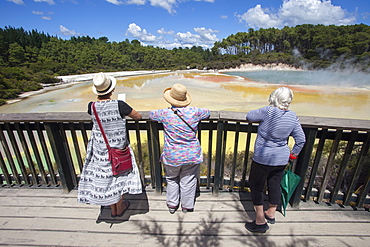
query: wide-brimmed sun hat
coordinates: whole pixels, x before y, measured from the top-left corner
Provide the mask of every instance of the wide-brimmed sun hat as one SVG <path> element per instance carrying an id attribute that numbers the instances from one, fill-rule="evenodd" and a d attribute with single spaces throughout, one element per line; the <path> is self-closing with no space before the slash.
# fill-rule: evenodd
<path id="1" fill-rule="evenodd" d="M 187 92 L 187 90 L 185 86 L 181 84 L 177 83 L 173 85 L 172 88 L 168 88 L 164 90 L 163 95 L 164 99 L 173 106 L 178 107 L 183 107 L 188 106 L 191 102 L 192 101 L 190 96 Z"/>
<path id="2" fill-rule="evenodd" d="M 110 93 L 116 86 L 116 80 L 115 78 L 111 76 L 107 76 L 107 75 L 101 72 L 94 76 L 93 81 L 92 91 L 97 95 L 104 95 Z"/>

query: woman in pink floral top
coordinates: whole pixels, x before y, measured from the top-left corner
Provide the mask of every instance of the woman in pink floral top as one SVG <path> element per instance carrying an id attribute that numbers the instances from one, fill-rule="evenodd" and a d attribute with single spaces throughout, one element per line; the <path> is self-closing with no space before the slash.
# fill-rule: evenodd
<path id="1" fill-rule="evenodd" d="M 177 83 L 172 88 L 168 88 L 164 91 L 163 96 L 166 101 L 171 104 L 171 108 L 160 109 L 151 111 L 149 117 L 151 119 L 162 123 L 164 127 L 164 148 L 161 156 L 161 160 L 165 168 L 167 184 L 167 205 L 171 214 L 175 213 L 181 201 L 182 211 L 185 213 L 189 211 L 193 211 L 194 205 L 197 182 L 197 175 L 199 171 L 199 165 L 203 160 L 202 150 L 198 139 L 196 135 L 198 124 L 202 119 L 207 119 L 210 115 L 210 110 L 194 107 L 187 107 L 191 102 L 191 98 L 185 86 Z"/>

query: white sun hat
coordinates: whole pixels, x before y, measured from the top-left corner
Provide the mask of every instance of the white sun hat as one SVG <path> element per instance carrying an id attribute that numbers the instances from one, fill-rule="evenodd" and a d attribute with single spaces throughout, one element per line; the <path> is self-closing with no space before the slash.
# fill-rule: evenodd
<path id="1" fill-rule="evenodd" d="M 107 75 L 101 72 L 94 76 L 93 81 L 92 91 L 97 95 L 104 95 L 110 93 L 116 86 L 116 80 L 115 78 L 111 76 L 107 76 Z"/>

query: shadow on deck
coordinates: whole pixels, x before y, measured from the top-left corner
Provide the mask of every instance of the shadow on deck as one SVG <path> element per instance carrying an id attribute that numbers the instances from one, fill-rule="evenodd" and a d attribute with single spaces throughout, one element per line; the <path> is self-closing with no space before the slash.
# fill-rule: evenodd
<path id="1" fill-rule="evenodd" d="M 165 203 L 165 193 L 158 195 L 150 189 L 140 195 L 128 195 L 124 197 L 132 202 L 130 207 L 121 218 L 111 218 L 109 209 L 98 206 L 82 204 L 77 202 L 77 190 L 72 190 L 68 195 L 60 189 L 26 188 L 0 188 L 0 245 L 5 246 L 160 246 L 170 247 L 175 246 L 353 246 L 369 246 L 370 238 L 370 213 L 363 209 L 311 202 L 301 202 L 298 209 L 288 207 L 287 218 L 279 213 L 276 216 L 277 223 L 270 226 L 270 230 L 264 234 L 253 234 L 244 229 L 244 224 L 254 218 L 254 212 L 249 193 L 227 192 L 222 192 L 216 197 L 209 191 L 204 190 L 197 199 L 194 212 L 185 214 L 179 211 L 172 215 L 167 211 Z"/>

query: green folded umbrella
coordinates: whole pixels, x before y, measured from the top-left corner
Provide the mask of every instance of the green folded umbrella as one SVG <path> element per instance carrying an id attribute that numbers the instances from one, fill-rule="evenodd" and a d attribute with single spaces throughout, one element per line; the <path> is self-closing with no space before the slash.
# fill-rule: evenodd
<path id="1" fill-rule="evenodd" d="M 292 172 L 292 167 L 293 163 L 294 162 L 290 161 L 286 168 L 281 182 L 280 184 L 281 190 L 281 202 L 283 209 L 283 215 L 286 216 L 286 208 L 288 204 L 290 199 L 294 192 L 301 179 L 302 178 L 298 175 Z"/>

